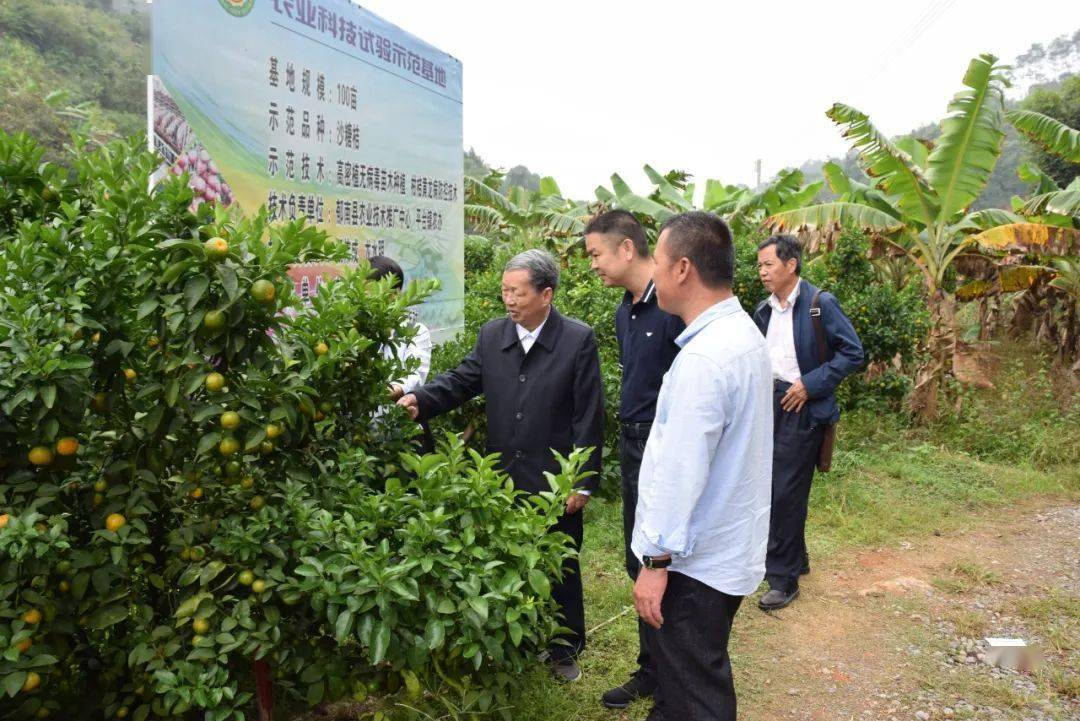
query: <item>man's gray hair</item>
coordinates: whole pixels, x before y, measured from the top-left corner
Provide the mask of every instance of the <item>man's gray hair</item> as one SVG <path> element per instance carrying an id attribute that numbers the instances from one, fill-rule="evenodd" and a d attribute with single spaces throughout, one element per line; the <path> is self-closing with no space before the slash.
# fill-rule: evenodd
<path id="1" fill-rule="evenodd" d="M 559 279 L 559 265 L 553 256 L 545 250 L 531 249 L 515 255 L 506 265 L 503 272 L 526 269 L 529 273 L 529 281 L 538 292 L 550 287 L 554 292 L 557 287 Z"/>

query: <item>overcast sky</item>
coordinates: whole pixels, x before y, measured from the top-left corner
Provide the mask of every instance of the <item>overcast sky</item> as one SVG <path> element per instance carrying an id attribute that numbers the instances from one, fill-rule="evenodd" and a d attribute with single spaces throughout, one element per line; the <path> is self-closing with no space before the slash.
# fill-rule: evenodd
<path id="1" fill-rule="evenodd" d="M 894 135 L 940 118 L 958 89 L 969 59 L 988 51 L 1009 62 L 1035 42 L 1044 43 L 1080 27 L 1080 0 L 915 0 L 887 3 L 863 0 L 712 2 L 502 1 L 369 0 L 361 5 L 460 59 L 464 66 L 464 142 L 492 165 L 507 168 L 522 163 L 538 174 L 555 176 L 566 196 L 592 199 L 593 189 L 617 171 L 637 190 L 649 189 L 640 167 L 647 162 L 662 173 L 675 167 L 691 172 L 701 184 L 706 177 L 753 185 L 755 159 L 762 159 L 764 179 L 784 167 L 845 152 L 848 147 L 823 112 L 837 100 L 867 112 L 881 130 Z"/>

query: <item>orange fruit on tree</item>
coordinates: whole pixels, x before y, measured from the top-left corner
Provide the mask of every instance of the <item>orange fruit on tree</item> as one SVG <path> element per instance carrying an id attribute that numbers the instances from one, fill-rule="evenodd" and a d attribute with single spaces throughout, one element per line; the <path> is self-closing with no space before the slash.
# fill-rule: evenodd
<path id="1" fill-rule="evenodd" d="M 261 279 L 254 282 L 250 289 L 250 296 L 257 302 L 261 304 L 268 304 L 273 303 L 276 295 L 276 288 L 269 280 Z"/>
<path id="2" fill-rule="evenodd" d="M 108 531 L 116 532 L 126 524 L 126 519 L 122 514 L 116 513 L 112 513 L 106 519 L 106 527 Z"/>
<path id="3" fill-rule="evenodd" d="M 155 348 L 160 344 L 160 340 L 157 335 L 153 335 L 148 339 L 147 344 L 149 348 Z"/>
<path id="4" fill-rule="evenodd" d="M 204 248 L 207 256 L 210 260 L 219 261 L 223 259 L 227 256 L 229 249 L 229 244 L 224 238 L 218 237 L 212 237 L 204 243 Z"/>
<path id="5" fill-rule="evenodd" d="M 31 464 L 38 466 L 44 466 L 51 465 L 55 459 L 52 450 L 45 446 L 35 446 L 28 452 L 28 459 Z"/>
<path id="6" fill-rule="evenodd" d="M 234 454 L 240 450 L 240 443 L 235 438 L 227 437 L 221 440 L 218 447 L 219 453 L 227 457 Z"/>
<path id="7" fill-rule="evenodd" d="M 94 396 L 91 402 L 91 406 L 96 412 L 103 413 L 107 410 L 108 402 L 106 394 L 102 392 L 98 392 Z"/>
<path id="8" fill-rule="evenodd" d="M 32 645 L 32 638 L 26 638 L 21 640 L 15 644 L 16 649 L 21 653 L 26 652 Z"/>
<path id="9" fill-rule="evenodd" d="M 275 448 L 273 442 L 263 440 L 260 444 L 260 452 L 265 455 L 269 454 L 273 452 Z"/>
<path id="10" fill-rule="evenodd" d="M 56 452 L 62 456 L 71 456 L 75 454 L 79 447 L 79 443 L 77 439 L 73 437 L 63 437 L 56 442 Z"/>
<path id="11" fill-rule="evenodd" d="M 205 387 L 209 392 L 216 393 L 221 391 L 225 386 L 225 379 L 223 375 L 217 372 L 210 372 L 207 376 L 204 383 Z"/>
<path id="12" fill-rule="evenodd" d="M 200 487 L 196 487 L 190 491 L 188 495 L 193 500 L 200 500 L 203 496 L 203 489 Z"/>
<path id="13" fill-rule="evenodd" d="M 104 501 L 104 495 L 101 493 L 94 493 L 92 501 L 94 507 L 100 506 Z"/>
<path id="14" fill-rule="evenodd" d="M 248 586 L 252 585 L 255 580 L 254 573 L 250 570 L 243 570 L 238 576 L 238 582 L 243 585 Z"/>
<path id="15" fill-rule="evenodd" d="M 220 418 L 220 423 L 223 428 L 230 429 L 235 429 L 240 425 L 241 421 L 240 415 L 234 411 L 225 411 Z"/>
<path id="16" fill-rule="evenodd" d="M 0 530 L 6 527 L 10 521 L 11 517 L 9 513 L 0 514 Z"/>
<path id="17" fill-rule="evenodd" d="M 122 719 L 128 716 L 129 711 L 127 706 L 121 706 L 116 713 L 117 718 L 121 718 Z"/>
<path id="18" fill-rule="evenodd" d="M 39 687 L 41 682 L 41 676 L 36 672 L 32 671 L 28 673 L 22 687 L 22 691 L 27 692 L 33 691 Z"/>
<path id="19" fill-rule="evenodd" d="M 314 351 L 317 356 L 322 356 L 328 353 L 329 349 L 326 343 L 321 341 L 314 346 Z"/>
<path id="20" fill-rule="evenodd" d="M 70 589 L 70 585 L 68 581 L 64 580 L 59 582 L 58 587 L 59 591 L 63 593 L 67 593 Z"/>
<path id="21" fill-rule="evenodd" d="M 259 579 L 252 582 L 251 589 L 254 593 L 259 594 L 263 593 L 266 589 L 266 583 L 263 579 Z"/>
<path id="22" fill-rule="evenodd" d="M 201 546 L 195 546 L 190 549 L 190 560 L 198 562 L 206 558 L 206 549 Z"/>
<path id="23" fill-rule="evenodd" d="M 240 483 L 241 487 L 245 489 L 251 489 L 254 485 L 254 479 L 250 476 L 242 479 Z"/>
<path id="24" fill-rule="evenodd" d="M 197 618 L 192 621 L 192 627 L 196 634 L 201 635 L 205 635 L 210 629 L 210 623 L 205 619 Z"/>
<path id="25" fill-rule="evenodd" d="M 137 373 L 133 368 L 128 368 L 124 370 L 124 375 L 127 382 L 132 383 L 137 377 Z"/>
<path id="26" fill-rule="evenodd" d="M 91 338 L 92 342 L 96 344 L 100 343 L 101 337 L 101 335 L 99 331 L 93 334 Z"/>
<path id="27" fill-rule="evenodd" d="M 42 621 L 42 613 L 36 608 L 32 608 L 25 612 L 21 617 L 24 622 L 30 625 L 36 625 Z"/>
<path id="28" fill-rule="evenodd" d="M 95 492 L 104 493 L 108 488 L 108 482 L 104 479 L 100 479 L 95 482 L 93 487 Z"/>
<path id="29" fill-rule="evenodd" d="M 218 331 L 225 327 L 226 319 L 224 311 L 214 309 L 206 312 L 203 319 L 203 327 L 211 331 Z"/>
<path id="30" fill-rule="evenodd" d="M 264 507 L 265 503 L 265 499 L 259 495 L 255 495 L 251 500 L 249 505 L 251 509 L 256 511 Z"/>
<path id="31" fill-rule="evenodd" d="M 265 431 L 267 438 L 271 439 L 275 439 L 282 434 L 282 429 L 280 425 L 274 424 L 269 424 L 265 427 Z"/>

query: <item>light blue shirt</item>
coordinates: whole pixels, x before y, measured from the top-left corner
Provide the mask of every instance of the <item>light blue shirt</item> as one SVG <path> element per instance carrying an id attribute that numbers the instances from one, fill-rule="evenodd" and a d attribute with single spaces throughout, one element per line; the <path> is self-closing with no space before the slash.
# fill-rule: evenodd
<path id="1" fill-rule="evenodd" d="M 773 388 L 770 356 L 763 336 L 734 296 L 709 308 L 694 320 L 676 340 L 681 349 L 663 381 L 658 397 L 657 412 L 642 458 L 632 548 L 636 556 L 672 554 L 670 570 L 684 574 L 728 595 L 744 596 L 754 592 L 764 577 L 770 512 L 773 435 Z"/>

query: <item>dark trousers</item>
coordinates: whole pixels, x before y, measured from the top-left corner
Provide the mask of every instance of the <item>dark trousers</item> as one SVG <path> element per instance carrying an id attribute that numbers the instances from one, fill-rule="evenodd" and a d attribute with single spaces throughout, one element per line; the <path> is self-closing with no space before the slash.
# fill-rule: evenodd
<path id="1" fill-rule="evenodd" d="M 584 650 L 586 631 L 583 592 L 578 555 L 576 554 L 564 563 L 562 580 L 552 584 L 552 597 L 561 609 L 562 618 L 560 622 L 569 631 L 558 638 L 560 642 L 553 644 L 549 651 L 552 660 L 561 661 L 574 658 Z M 563 514 L 559 521 L 551 530 L 564 532 L 573 539 L 574 548 L 580 553 L 583 536 L 583 510 L 573 514 Z"/>
<path id="2" fill-rule="evenodd" d="M 810 489 L 826 427 L 812 419 L 805 407 L 800 412 L 786 412 L 779 403 L 791 384 L 778 381 L 774 385 L 774 441 L 772 483 L 772 499 L 768 547 L 766 561 L 766 578 L 771 588 L 789 593 L 797 589 L 800 571 L 808 557 L 805 540 L 805 529 Z"/>
<path id="3" fill-rule="evenodd" d="M 661 605 L 663 624 L 659 630 L 647 626 L 658 683 L 654 699 L 664 719 L 675 721 L 736 721 L 736 699 L 728 646 L 733 621 L 743 597 L 728 595 L 694 579 L 676 572 L 668 572 L 668 583 Z"/>
<path id="4" fill-rule="evenodd" d="M 635 424 L 624 424 L 620 436 L 619 455 L 622 484 L 623 524 L 626 570 L 631 580 L 636 580 L 640 569 L 640 562 L 631 549 L 631 539 L 635 521 L 635 513 L 638 496 L 638 478 L 644 449 L 650 430 L 651 424 L 639 423 Z M 653 674 L 648 644 L 647 624 L 638 617 L 639 652 L 637 662 L 641 674 L 651 681 L 656 680 Z"/>

